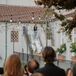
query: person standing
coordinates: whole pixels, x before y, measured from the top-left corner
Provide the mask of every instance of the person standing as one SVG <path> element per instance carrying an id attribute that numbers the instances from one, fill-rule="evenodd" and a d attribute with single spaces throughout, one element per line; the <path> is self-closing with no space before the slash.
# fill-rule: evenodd
<path id="1" fill-rule="evenodd" d="M 76 63 L 73 64 L 73 70 L 72 68 L 73 72 L 73 76 L 76 76 Z"/>
<path id="2" fill-rule="evenodd" d="M 66 74 L 64 70 L 57 66 L 53 63 L 56 59 L 56 54 L 53 48 L 48 46 L 46 47 L 45 47 L 42 53 L 43 58 L 45 62 L 45 66 L 35 71 L 32 75 L 33 76 L 66 76 Z"/>
<path id="3" fill-rule="evenodd" d="M 23 70 L 20 58 L 18 55 L 14 54 L 13 53 L 10 57 L 9 55 L 9 59 L 8 57 L 4 65 L 4 75 L 2 76 L 23 76 Z"/>
<path id="4" fill-rule="evenodd" d="M 37 60 L 33 59 L 29 60 L 31 61 L 28 61 L 27 65 L 24 66 L 24 74 L 25 72 L 24 76 L 31 76 L 33 72 L 39 68 L 39 64 Z"/>

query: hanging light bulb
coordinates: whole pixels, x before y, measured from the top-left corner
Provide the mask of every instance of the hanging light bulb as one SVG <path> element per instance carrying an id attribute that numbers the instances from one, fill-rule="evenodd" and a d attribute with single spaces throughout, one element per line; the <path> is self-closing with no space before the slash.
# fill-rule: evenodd
<path id="1" fill-rule="evenodd" d="M 11 17 L 10 22 L 12 22 L 12 18 Z"/>
<path id="2" fill-rule="evenodd" d="M 10 22 L 12 22 L 12 14 L 11 17 Z"/>
<path id="3" fill-rule="evenodd" d="M 32 12 L 32 20 L 34 20 L 34 12 Z"/>
<path id="4" fill-rule="evenodd" d="M 19 16 L 18 21 L 18 23 L 21 24 L 21 21 Z"/>
<path id="5" fill-rule="evenodd" d="M 39 15 L 39 20 L 41 20 L 41 17 Z"/>
<path id="6" fill-rule="evenodd" d="M 32 20 L 34 20 L 34 17 L 32 17 Z"/>
<path id="7" fill-rule="evenodd" d="M 20 24 L 21 24 L 20 20 L 19 23 Z"/>

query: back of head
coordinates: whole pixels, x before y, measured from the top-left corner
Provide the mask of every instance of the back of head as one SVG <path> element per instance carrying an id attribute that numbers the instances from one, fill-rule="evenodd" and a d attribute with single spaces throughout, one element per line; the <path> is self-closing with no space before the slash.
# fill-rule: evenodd
<path id="1" fill-rule="evenodd" d="M 33 72 L 39 68 L 39 62 L 38 64 L 37 60 L 33 59 L 29 61 L 28 64 L 28 68 L 29 72 L 33 73 Z"/>
<path id="2" fill-rule="evenodd" d="M 15 54 L 14 54 L 10 56 L 7 60 L 4 67 L 4 75 L 7 76 L 22 76 L 22 72 L 21 63 L 19 56 Z"/>
<path id="3" fill-rule="evenodd" d="M 68 68 L 66 71 L 66 76 L 73 76 L 73 72 L 71 68 Z"/>
<path id="4" fill-rule="evenodd" d="M 56 54 L 53 48 L 48 46 L 46 47 L 45 47 L 42 53 L 42 57 L 43 56 L 45 62 L 53 62 L 55 60 Z"/>

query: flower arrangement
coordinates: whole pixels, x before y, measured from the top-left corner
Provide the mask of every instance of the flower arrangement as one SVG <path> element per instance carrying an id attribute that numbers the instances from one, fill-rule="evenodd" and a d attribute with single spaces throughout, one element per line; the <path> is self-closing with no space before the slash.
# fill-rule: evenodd
<path id="1" fill-rule="evenodd" d="M 71 52 L 75 53 L 76 56 L 76 43 L 72 43 L 70 47 L 71 48 Z"/>
<path id="2" fill-rule="evenodd" d="M 66 44 L 65 43 L 61 45 L 60 48 L 57 48 L 57 52 L 61 55 L 62 54 L 66 51 Z"/>
<path id="3" fill-rule="evenodd" d="M 71 43 L 71 47 L 70 45 L 71 51 L 73 54 L 72 58 L 71 58 L 73 63 L 76 63 L 76 43 Z"/>
<path id="4" fill-rule="evenodd" d="M 60 46 L 61 47 L 57 49 L 57 51 L 59 54 L 58 53 L 58 58 L 56 58 L 60 61 L 64 61 L 65 60 L 65 56 L 63 54 L 66 50 L 66 44 L 63 44 Z"/>

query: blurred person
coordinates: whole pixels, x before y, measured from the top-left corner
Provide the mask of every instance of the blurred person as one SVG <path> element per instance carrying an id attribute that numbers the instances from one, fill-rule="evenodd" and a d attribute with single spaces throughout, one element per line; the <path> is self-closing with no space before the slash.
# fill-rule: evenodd
<path id="1" fill-rule="evenodd" d="M 4 66 L 4 76 L 23 76 L 23 72 L 21 62 L 19 56 L 15 54 L 13 54 L 8 58 L 7 59 Z"/>
<path id="2" fill-rule="evenodd" d="M 1 76 L 4 72 L 3 67 L 0 67 L 0 74 Z"/>
<path id="3" fill-rule="evenodd" d="M 45 62 L 45 66 L 35 71 L 32 76 L 36 76 L 34 75 L 38 76 L 36 75 L 45 76 L 66 76 L 66 74 L 64 70 L 57 66 L 53 63 L 56 59 L 56 54 L 53 48 L 48 46 L 46 47 L 45 47 L 42 53 L 43 58 Z"/>
<path id="4" fill-rule="evenodd" d="M 73 76 L 73 72 L 71 68 L 68 68 L 66 72 L 66 76 Z"/>
<path id="5" fill-rule="evenodd" d="M 76 63 L 74 63 L 73 66 L 73 76 L 76 76 Z"/>
<path id="6" fill-rule="evenodd" d="M 24 66 L 25 71 L 25 75 L 28 76 L 32 75 L 33 72 L 39 68 L 39 62 L 38 64 L 37 60 L 33 59 L 29 61 L 28 61 L 27 65 Z"/>

